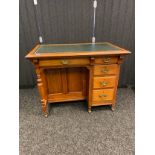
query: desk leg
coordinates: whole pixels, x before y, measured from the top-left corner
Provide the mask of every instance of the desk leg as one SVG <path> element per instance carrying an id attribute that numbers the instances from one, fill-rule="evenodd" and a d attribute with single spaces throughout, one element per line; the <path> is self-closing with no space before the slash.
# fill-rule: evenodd
<path id="1" fill-rule="evenodd" d="M 47 119 L 48 115 L 48 105 L 47 100 L 43 100 L 45 99 L 41 100 L 42 106 L 42 110 L 43 114 Z"/>
<path id="2" fill-rule="evenodd" d="M 88 113 L 91 113 L 92 97 L 92 86 L 93 80 L 92 82 L 93 74 L 93 68 L 91 65 L 89 68 L 88 66 L 89 74 L 89 86 L 88 99 Z"/>
<path id="3" fill-rule="evenodd" d="M 40 69 L 36 63 L 36 67 L 37 81 L 38 89 L 41 97 L 42 111 L 44 116 L 47 117 L 48 117 L 48 109 L 47 104 L 48 106 L 47 100 L 46 87 L 45 89 L 46 86 L 44 81 L 43 70 Z"/>
<path id="4" fill-rule="evenodd" d="M 111 110 L 114 111 L 115 111 L 115 104 L 112 104 L 111 106 Z"/>
<path id="5" fill-rule="evenodd" d="M 91 113 L 91 106 L 88 106 L 88 113 Z"/>
<path id="6" fill-rule="evenodd" d="M 116 88 L 114 90 L 114 101 L 111 106 L 111 110 L 114 111 L 115 111 L 116 103 L 116 96 L 118 84 L 120 72 L 120 65 L 123 59 L 121 58 L 120 57 L 118 64 L 118 69 L 116 79 L 117 77 L 115 85 Z"/>

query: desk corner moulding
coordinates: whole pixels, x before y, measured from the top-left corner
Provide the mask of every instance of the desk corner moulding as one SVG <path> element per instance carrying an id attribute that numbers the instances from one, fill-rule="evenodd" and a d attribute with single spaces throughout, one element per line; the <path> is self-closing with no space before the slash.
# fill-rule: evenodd
<path id="1" fill-rule="evenodd" d="M 131 53 L 129 51 L 107 42 L 101 42 L 99 43 L 88 43 L 66 44 L 38 44 L 25 56 L 34 64 L 37 77 L 37 83 L 41 101 L 42 107 L 42 111 L 45 117 L 47 117 L 49 113 L 48 106 L 49 103 L 63 102 L 83 100 L 87 101 L 88 109 L 89 114 L 93 106 L 110 105 L 113 112 L 116 104 L 116 96 L 119 77 L 120 70 L 120 66 L 125 56 Z"/>

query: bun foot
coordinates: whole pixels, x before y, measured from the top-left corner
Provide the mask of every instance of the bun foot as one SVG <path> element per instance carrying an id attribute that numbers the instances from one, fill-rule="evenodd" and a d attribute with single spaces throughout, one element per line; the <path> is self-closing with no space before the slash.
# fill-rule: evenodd
<path id="1" fill-rule="evenodd" d="M 93 112 L 91 111 L 91 107 L 88 108 L 88 113 L 89 113 Z"/>
<path id="2" fill-rule="evenodd" d="M 115 111 L 115 106 L 112 105 L 111 108 L 112 111 Z"/>
<path id="3" fill-rule="evenodd" d="M 44 114 L 44 117 L 47 118 L 48 116 L 48 114 Z"/>

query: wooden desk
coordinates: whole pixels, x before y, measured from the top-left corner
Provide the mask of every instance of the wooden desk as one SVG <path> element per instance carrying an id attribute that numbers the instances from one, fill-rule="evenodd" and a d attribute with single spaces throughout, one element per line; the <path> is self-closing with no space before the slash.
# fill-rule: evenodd
<path id="1" fill-rule="evenodd" d="M 38 45 L 33 49 L 29 53 L 26 57 L 31 60 L 35 67 L 37 76 L 37 80 L 38 88 L 40 93 L 42 106 L 42 110 L 45 117 L 49 116 L 48 115 L 48 103 L 61 102 L 81 100 L 87 100 L 88 106 L 88 112 L 91 112 L 91 107 L 96 106 L 107 105 L 111 105 L 113 111 L 115 107 L 116 94 L 118 82 L 119 77 L 120 65 L 125 55 L 129 54 L 130 52 L 126 50 L 116 46 L 110 43 L 105 42 L 103 43 L 97 43 L 93 44 L 91 43 L 69 44 L 54 44 Z"/>

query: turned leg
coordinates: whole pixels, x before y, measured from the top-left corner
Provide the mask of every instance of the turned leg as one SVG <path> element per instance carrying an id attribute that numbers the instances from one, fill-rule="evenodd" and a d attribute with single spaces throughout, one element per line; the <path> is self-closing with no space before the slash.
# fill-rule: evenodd
<path id="1" fill-rule="evenodd" d="M 90 59 L 90 62 L 92 66 L 87 67 L 87 68 L 89 71 L 89 84 L 88 97 L 88 113 L 91 113 L 92 97 L 93 83 L 93 70 L 94 66 L 93 68 L 94 60 L 95 60 L 92 56 Z"/>
<path id="2" fill-rule="evenodd" d="M 88 113 L 91 113 L 91 106 L 89 106 L 88 109 Z"/>
<path id="3" fill-rule="evenodd" d="M 42 106 L 42 110 L 44 117 L 46 117 L 47 119 L 48 115 L 48 104 L 46 100 L 41 100 Z"/>
<path id="4" fill-rule="evenodd" d="M 112 104 L 111 106 L 111 110 L 114 111 L 115 111 L 115 104 Z"/>
<path id="5" fill-rule="evenodd" d="M 37 83 L 39 91 L 41 98 L 42 111 L 44 116 L 47 117 L 48 117 L 48 109 L 47 104 L 48 106 L 47 101 L 47 97 L 46 84 L 44 76 L 44 72 L 43 69 L 39 68 L 39 64 L 37 63 L 39 63 L 37 59 L 36 61 L 34 61 L 35 66 L 36 70 L 37 78 Z"/>
<path id="6" fill-rule="evenodd" d="M 44 117 L 47 118 L 48 116 L 48 114 L 44 114 Z"/>

